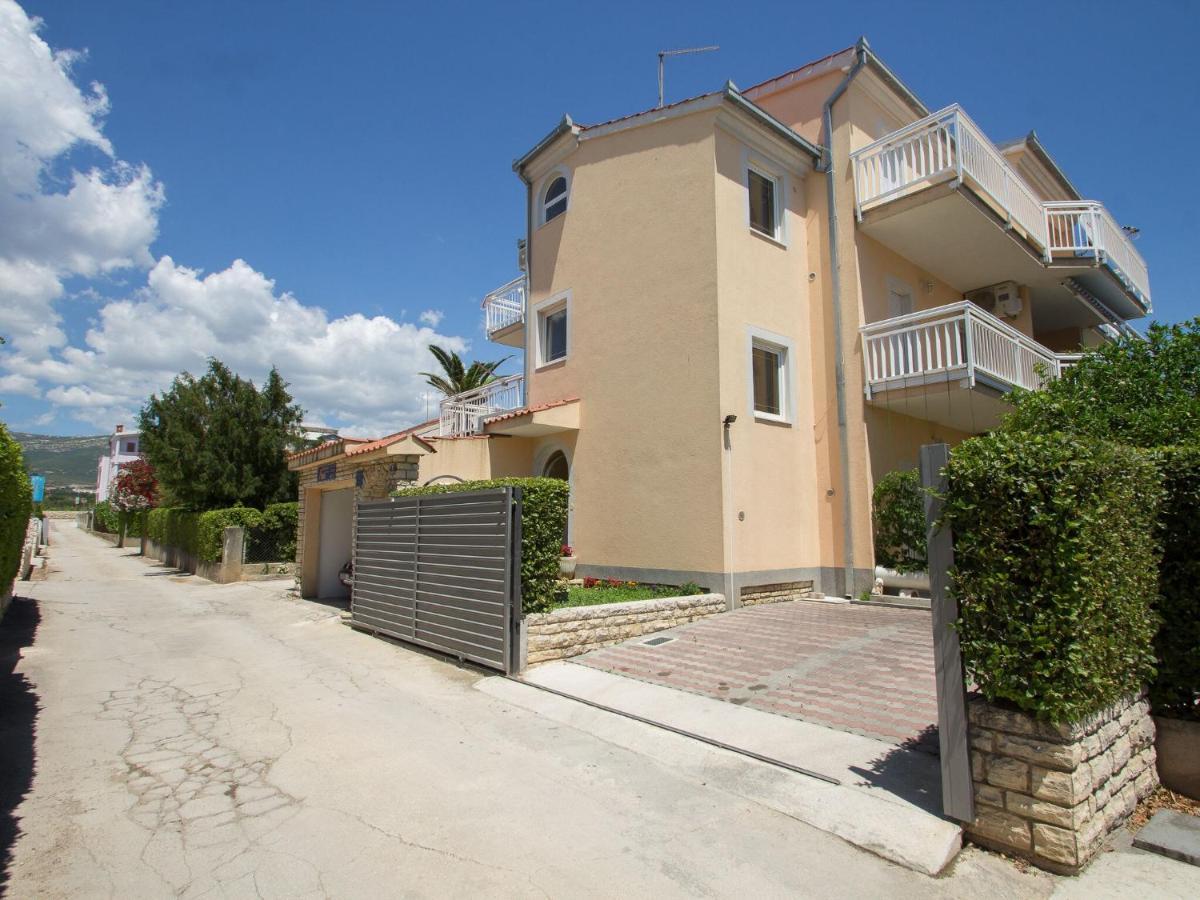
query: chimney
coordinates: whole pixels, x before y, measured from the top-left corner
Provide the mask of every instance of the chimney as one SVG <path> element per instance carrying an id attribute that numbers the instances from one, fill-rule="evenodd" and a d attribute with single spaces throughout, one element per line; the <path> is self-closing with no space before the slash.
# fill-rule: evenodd
<path id="1" fill-rule="evenodd" d="M 123 433 L 124 428 L 124 424 L 117 424 L 114 431 L 118 434 Z"/>

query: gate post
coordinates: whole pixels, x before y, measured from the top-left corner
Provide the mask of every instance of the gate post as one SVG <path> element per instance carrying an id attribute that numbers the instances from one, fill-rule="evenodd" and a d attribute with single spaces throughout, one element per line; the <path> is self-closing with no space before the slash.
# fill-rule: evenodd
<path id="1" fill-rule="evenodd" d="M 506 489 L 509 493 L 510 525 L 509 561 L 510 569 L 510 583 L 508 593 L 508 670 L 507 674 L 517 674 L 525 670 L 527 655 L 527 640 L 524 621 L 521 572 L 522 556 L 522 487 L 514 486 Z"/>
<path id="2" fill-rule="evenodd" d="M 958 603 L 949 590 L 949 571 L 953 564 L 953 537 L 949 528 L 939 527 L 947 481 L 943 470 L 949 460 L 949 447 L 945 443 L 922 446 L 920 458 L 921 483 L 924 489 L 937 699 L 940 761 L 944 814 L 961 822 L 972 822 L 975 817 L 966 707 L 966 688 L 959 640 L 954 624 L 958 617 Z"/>

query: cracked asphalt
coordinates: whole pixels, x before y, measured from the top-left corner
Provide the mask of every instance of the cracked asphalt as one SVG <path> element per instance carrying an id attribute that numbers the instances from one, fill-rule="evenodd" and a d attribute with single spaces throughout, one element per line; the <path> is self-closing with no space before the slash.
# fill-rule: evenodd
<path id="1" fill-rule="evenodd" d="M 56 521 L 47 580 L 20 584 L 5 630 L 26 622 L 9 691 L 30 694 L 32 777 L 22 779 L 19 764 L 0 776 L 15 832 L 2 885 L 12 897 L 459 897 L 884 896 L 1045 895 L 1053 883 L 973 850 L 963 854 L 950 877 L 926 880 L 737 794 L 736 787 L 687 775 L 656 759 L 502 702 L 472 688 L 481 673 L 347 629 L 334 608 L 290 598 L 282 581 L 219 586 L 156 565 Z M 4 721 L 3 741 L 21 759 L 19 722 Z"/>

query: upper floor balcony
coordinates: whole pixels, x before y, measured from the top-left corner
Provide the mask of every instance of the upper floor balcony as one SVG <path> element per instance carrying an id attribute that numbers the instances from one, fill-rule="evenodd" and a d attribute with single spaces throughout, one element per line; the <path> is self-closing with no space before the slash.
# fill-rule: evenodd
<path id="1" fill-rule="evenodd" d="M 527 294 L 527 277 L 523 274 L 486 295 L 482 302 L 482 307 L 485 313 L 486 330 L 489 339 L 512 347 L 523 348 L 525 344 L 524 330 Z"/>
<path id="2" fill-rule="evenodd" d="M 441 403 L 439 424 L 437 435 L 443 437 L 460 437 L 481 433 L 486 417 L 522 408 L 525 400 L 524 376 L 519 374 L 499 378 L 481 387 L 443 399 Z"/>
<path id="3" fill-rule="evenodd" d="M 1036 390 L 1061 374 L 1062 369 L 1078 360 L 1078 355 L 1058 355 L 968 300 L 868 324 L 862 328 L 866 396 L 869 401 L 916 418 L 934 421 L 963 432 L 977 433 L 995 428 L 1005 410 L 1004 395 L 1016 388 Z"/>
<path id="4" fill-rule="evenodd" d="M 1127 235 L 1098 201 L 1044 202 L 962 109 L 954 104 L 851 153 L 855 185 L 856 215 L 864 232 L 962 292 L 1009 280 L 1029 286 L 1034 302 L 1035 325 L 1040 330 L 1097 324 L 1103 319 L 1088 311 L 1062 283 L 1066 277 L 1076 280 L 1119 318 L 1137 318 L 1149 311 L 1150 295 L 1147 267 Z"/>

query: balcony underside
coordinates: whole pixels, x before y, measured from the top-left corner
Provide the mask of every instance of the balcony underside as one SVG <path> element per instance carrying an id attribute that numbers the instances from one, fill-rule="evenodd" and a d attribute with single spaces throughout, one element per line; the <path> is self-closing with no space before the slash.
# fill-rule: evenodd
<path id="1" fill-rule="evenodd" d="M 869 405 L 914 418 L 928 421 L 969 434 L 979 434 L 996 428 L 1010 408 L 1006 400 L 1007 386 L 980 373 L 976 375 L 975 387 L 971 387 L 962 369 L 955 371 L 916 376 L 894 382 L 885 388 L 876 388 Z"/>
<path id="2" fill-rule="evenodd" d="M 1035 332 L 1092 327 L 1106 320 L 1062 283 L 1070 277 L 1082 283 L 1117 315 L 1135 319 L 1146 312 L 1108 269 L 1096 266 L 1093 258 L 1060 256 L 1048 267 L 1039 252 L 986 201 L 968 187 L 951 181 L 929 186 L 896 199 L 879 201 L 863 209 L 861 232 L 928 271 L 958 291 L 965 292 L 1006 281 L 1014 281 L 1029 287 Z"/>
<path id="3" fill-rule="evenodd" d="M 488 339 L 493 342 L 518 349 L 525 349 L 525 326 L 524 321 L 519 321 L 488 332 Z"/>

